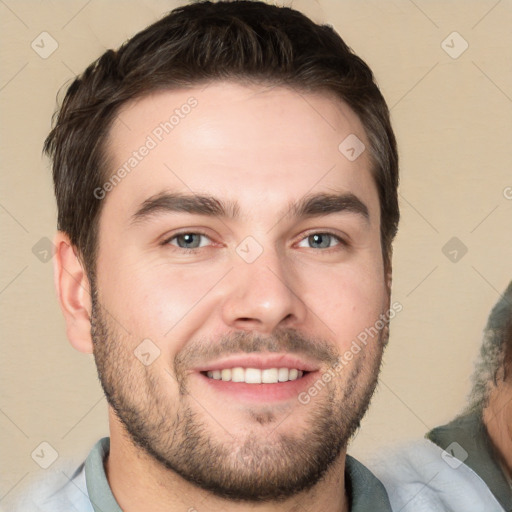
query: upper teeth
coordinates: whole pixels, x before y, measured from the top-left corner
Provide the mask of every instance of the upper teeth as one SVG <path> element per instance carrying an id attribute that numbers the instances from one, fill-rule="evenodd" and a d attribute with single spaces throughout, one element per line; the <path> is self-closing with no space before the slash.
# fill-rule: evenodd
<path id="1" fill-rule="evenodd" d="M 289 380 L 295 380 L 303 376 L 303 371 L 297 369 L 281 368 L 277 368 L 263 369 L 235 367 L 236 368 L 208 371 L 207 374 L 208 377 L 218 380 L 249 383 L 253 384 L 258 383 L 270 383 L 285 382 Z"/>

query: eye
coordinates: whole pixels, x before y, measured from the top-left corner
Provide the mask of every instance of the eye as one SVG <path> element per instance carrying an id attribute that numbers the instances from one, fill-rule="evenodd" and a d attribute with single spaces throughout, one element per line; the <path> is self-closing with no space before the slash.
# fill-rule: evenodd
<path id="1" fill-rule="evenodd" d="M 171 245 L 186 252 L 192 252 L 196 250 L 209 245 L 210 238 L 204 233 L 200 232 L 183 232 L 175 234 L 164 241 L 162 245 Z M 337 246 L 347 246 L 348 244 L 340 237 L 334 233 L 326 232 L 315 232 L 308 235 L 301 240 L 298 245 L 300 247 L 309 247 L 315 249 L 331 249 Z"/>
<path id="2" fill-rule="evenodd" d="M 202 244 L 202 239 L 210 240 L 208 236 L 203 233 L 197 232 L 182 232 L 174 235 L 166 240 L 165 240 L 164 244 L 167 244 L 175 246 L 186 251 L 191 251 L 198 248 L 203 247 L 208 244 Z"/>
<path id="3" fill-rule="evenodd" d="M 304 245 L 300 245 L 304 243 L 304 242 L 312 244 L 312 248 L 327 249 L 333 247 L 332 242 L 338 242 L 334 245 L 347 245 L 345 241 L 341 238 L 333 233 L 325 232 L 315 232 L 317 233 L 312 233 L 307 236 L 299 243 L 299 247 L 304 247 Z"/>

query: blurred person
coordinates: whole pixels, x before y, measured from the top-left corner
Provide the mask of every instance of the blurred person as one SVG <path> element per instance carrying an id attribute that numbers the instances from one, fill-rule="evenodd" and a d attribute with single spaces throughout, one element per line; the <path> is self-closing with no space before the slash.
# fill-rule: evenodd
<path id="1" fill-rule="evenodd" d="M 381 453 L 370 466 L 386 486 L 394 510 L 405 512 L 411 511 L 495 512 L 512 511 L 512 280 L 490 314 L 484 333 L 480 354 L 472 379 L 473 384 L 467 408 L 452 421 L 429 431 L 421 442 L 409 443 L 386 453 Z"/>

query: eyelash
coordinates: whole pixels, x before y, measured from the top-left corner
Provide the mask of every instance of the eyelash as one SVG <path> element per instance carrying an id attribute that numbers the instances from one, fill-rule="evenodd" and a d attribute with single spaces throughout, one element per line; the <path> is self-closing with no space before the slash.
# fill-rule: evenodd
<path id="1" fill-rule="evenodd" d="M 308 233 L 302 238 L 301 238 L 300 242 L 307 238 L 316 234 L 328 235 L 334 238 L 339 242 L 339 246 L 338 245 L 333 247 L 328 248 L 320 249 L 321 252 L 328 253 L 336 250 L 340 246 L 344 247 L 348 247 L 348 243 L 338 235 L 332 232 L 328 231 L 314 231 L 309 233 Z M 211 238 L 205 233 L 201 231 L 183 231 L 174 234 L 170 237 L 164 240 L 161 245 L 164 246 L 171 245 L 170 242 L 176 238 L 182 235 L 189 234 L 194 234 L 203 236 L 209 239 Z M 183 251 L 186 253 L 192 254 L 205 247 L 189 248 L 184 248 L 176 246 L 172 246 L 174 250 Z"/>

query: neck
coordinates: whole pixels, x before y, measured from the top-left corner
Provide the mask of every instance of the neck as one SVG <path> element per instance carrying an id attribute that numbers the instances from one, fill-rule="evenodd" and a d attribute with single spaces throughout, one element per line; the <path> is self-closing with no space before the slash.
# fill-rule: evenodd
<path id="1" fill-rule="evenodd" d="M 133 512 L 141 510 L 150 510 L 154 512 L 218 512 L 228 510 L 232 512 L 304 512 L 348 512 L 349 508 L 344 483 L 345 452 L 343 452 L 322 480 L 313 488 L 290 498 L 285 501 L 258 503 L 237 502 L 223 499 L 188 482 L 174 472 L 164 467 L 134 444 L 115 419 L 111 415 L 110 432 L 110 452 L 104 463 L 106 475 L 113 494 L 123 512 Z"/>

